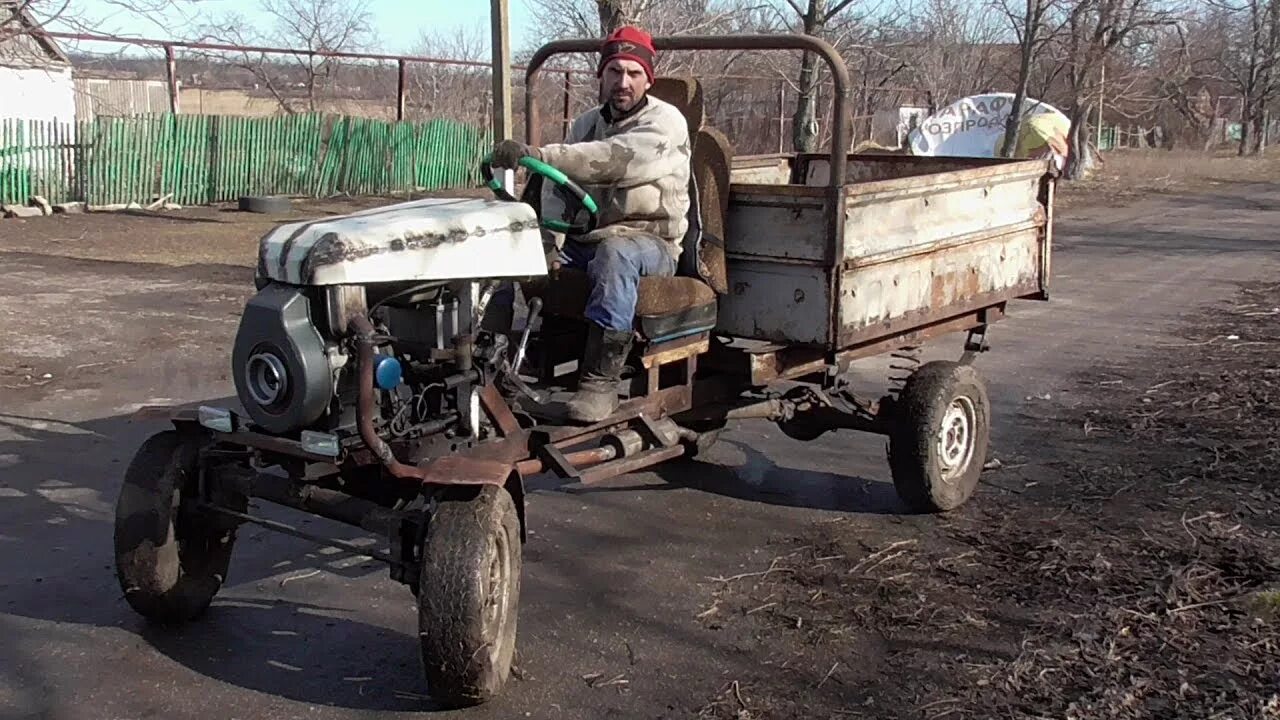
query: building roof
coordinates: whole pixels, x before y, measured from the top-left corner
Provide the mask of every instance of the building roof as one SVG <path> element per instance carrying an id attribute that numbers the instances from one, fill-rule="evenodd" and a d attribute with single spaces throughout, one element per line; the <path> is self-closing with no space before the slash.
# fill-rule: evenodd
<path id="1" fill-rule="evenodd" d="M 21 59 L 30 62 L 42 60 L 48 62 L 69 64 L 70 60 L 57 42 L 42 30 L 41 24 L 30 11 L 29 3 L 16 0 L 0 0 L 0 60 L 8 60 Z"/>

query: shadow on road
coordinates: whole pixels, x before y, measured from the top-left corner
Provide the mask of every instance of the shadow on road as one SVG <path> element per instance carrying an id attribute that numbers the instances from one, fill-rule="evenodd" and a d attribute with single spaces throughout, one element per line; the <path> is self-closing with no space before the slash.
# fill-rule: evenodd
<path id="1" fill-rule="evenodd" d="M 121 479 L 135 450 L 149 434 L 169 427 L 167 421 L 118 416 L 78 423 L 0 414 L 0 613 L 20 625 L 10 652 L 31 655 L 27 662 L 12 658 L 25 675 L 0 678 L 29 687 L 52 681 L 35 676 L 52 670 L 37 662 L 44 641 L 27 619 L 82 626 L 89 632 L 135 633 L 164 656 L 210 679 L 300 702 L 369 711 L 431 709 L 422 680 L 416 637 L 360 620 L 360 610 L 297 602 L 298 585 L 278 593 L 292 598 L 264 602 L 251 588 L 252 602 L 236 596 L 254 584 L 266 595 L 276 594 L 274 578 L 322 570 L 338 582 L 385 583 L 387 605 L 395 611 L 378 619 L 412 628 L 412 597 L 405 588 L 391 584 L 382 565 L 344 552 L 332 553 L 249 526 L 241 527 L 227 587 L 201 621 L 176 630 L 153 627 L 134 614 L 123 599 L 115 577 L 112 538 L 115 500 Z M 560 531 L 557 540 L 578 548 L 610 548 L 609 563 L 534 541 L 525 552 L 530 627 L 558 627 L 565 608 L 537 602 L 537 598 L 564 598 L 567 591 L 577 595 L 573 604 L 624 619 L 648 637 L 662 637 L 673 647 L 706 648 L 709 641 L 695 628 L 648 618 L 629 605 L 627 586 L 646 581 L 647 558 L 662 557 L 664 576 L 685 578 L 680 603 L 698 602 L 699 575 L 685 569 L 692 562 L 688 548 L 715 556 L 718 531 L 658 514 L 637 518 L 631 527 L 619 527 L 606 519 Z M 678 461 L 654 469 L 663 484 L 573 490 L 547 477 L 530 486 L 566 499 L 577 494 L 600 494 L 592 503 L 593 516 L 616 517 L 625 505 L 654 493 L 693 492 L 755 504 L 875 514 L 900 512 L 891 486 L 858 478 L 779 467 L 755 448 L 726 440 L 725 447 L 742 453 L 747 461 L 733 468 L 701 461 Z M 274 507 L 256 512 L 351 541 L 369 537 L 361 531 Z M 733 523 L 749 523 L 763 529 L 782 525 L 766 508 L 754 513 L 748 506 L 728 506 Z M 553 673 L 543 659 L 532 661 L 536 672 Z M 558 519 L 533 519 L 539 532 Z M 215 404 L 236 404 L 225 397 Z"/>
<path id="2" fill-rule="evenodd" d="M 439 710 L 425 693 L 416 638 L 359 621 L 348 609 L 296 602 L 252 602 L 217 599 L 206 615 L 196 622 L 177 628 L 166 628 L 137 620 L 137 631 L 153 648 L 194 671 L 222 682 L 308 704 L 334 706 L 357 710 L 421 712 Z M 342 654 L 328 652 L 336 643 L 342 647 Z"/>
<path id="3" fill-rule="evenodd" d="M 585 496 L 616 493 L 643 492 L 651 493 L 690 490 L 748 502 L 775 506 L 856 514 L 885 515 L 908 514 L 908 508 L 899 500 L 892 484 L 870 480 L 862 477 L 791 468 L 777 464 L 774 460 L 745 443 L 723 440 L 717 447 L 731 448 L 745 456 L 745 462 L 733 466 L 697 459 L 678 459 L 649 469 L 663 484 L 622 484 L 620 479 L 601 486 L 584 486 L 547 473 L 526 479 L 526 491 L 558 491 Z"/>
<path id="4" fill-rule="evenodd" d="M 853 514 L 890 515 L 906 514 L 909 510 L 901 502 L 891 484 L 872 480 L 863 477 L 795 469 L 776 464 L 773 460 L 744 442 L 721 441 L 746 457 L 745 463 L 732 467 L 710 462 L 695 460 L 673 463 L 658 471 L 664 480 L 683 487 L 745 501 L 788 507 L 820 510 Z"/>

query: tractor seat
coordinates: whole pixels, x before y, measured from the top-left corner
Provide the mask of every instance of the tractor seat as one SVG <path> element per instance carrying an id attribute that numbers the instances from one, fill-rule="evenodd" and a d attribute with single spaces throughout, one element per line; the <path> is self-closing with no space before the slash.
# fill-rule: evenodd
<path id="1" fill-rule="evenodd" d="M 655 343 L 707 330 L 715 325 L 717 314 L 716 294 L 709 285 L 697 278 L 676 276 L 672 277 L 642 277 L 639 281 L 635 328 L 647 340 Z M 545 281 L 525 284 L 525 294 L 531 297 L 542 297 L 545 313 L 568 318 L 581 318 L 590 293 L 589 281 L 585 272 L 577 269 L 560 269 Z"/>

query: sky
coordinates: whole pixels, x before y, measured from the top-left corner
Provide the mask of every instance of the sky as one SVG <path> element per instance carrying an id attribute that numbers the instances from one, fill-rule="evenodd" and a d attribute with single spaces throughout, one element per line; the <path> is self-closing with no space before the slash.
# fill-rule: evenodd
<path id="1" fill-rule="evenodd" d="M 489 3 L 482 0 L 367 0 L 379 46 L 372 51 L 391 54 L 409 53 L 414 50 L 423 31 L 432 30 L 446 35 L 457 30 L 480 29 L 487 44 L 489 23 Z M 190 18 L 173 10 L 159 18 L 132 15 L 107 0 L 77 0 L 73 4 L 76 14 L 85 16 L 95 33 L 126 35 L 159 39 L 181 38 L 182 28 L 190 24 Z M 235 13 L 253 20 L 261 17 L 260 0 L 200 0 L 189 4 L 188 16 L 195 10 L 202 16 L 222 16 Z M 533 41 L 528 30 L 532 24 L 532 14 L 524 0 L 509 0 L 513 52 Z"/>

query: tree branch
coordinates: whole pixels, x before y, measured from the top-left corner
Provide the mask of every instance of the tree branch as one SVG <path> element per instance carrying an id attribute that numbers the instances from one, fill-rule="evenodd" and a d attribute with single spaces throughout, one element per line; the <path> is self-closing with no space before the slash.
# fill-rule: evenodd
<path id="1" fill-rule="evenodd" d="M 824 25 L 841 12 L 857 0 L 843 0 L 836 5 L 836 6 L 826 13 L 822 19 L 822 24 Z"/>

